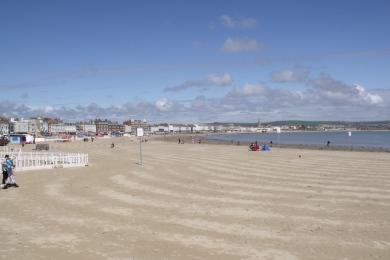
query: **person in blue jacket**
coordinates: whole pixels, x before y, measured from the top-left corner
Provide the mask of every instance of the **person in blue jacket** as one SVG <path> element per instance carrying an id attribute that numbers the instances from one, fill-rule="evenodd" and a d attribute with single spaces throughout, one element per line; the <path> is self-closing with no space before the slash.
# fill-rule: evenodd
<path id="1" fill-rule="evenodd" d="M 18 186 L 20 185 L 16 184 L 15 177 L 13 171 L 14 167 L 15 168 L 13 160 L 8 156 L 10 155 L 5 155 L 6 162 L 5 162 L 8 175 L 5 186 L 4 185 L 3 189 L 7 189 L 9 187 L 20 187 Z"/>

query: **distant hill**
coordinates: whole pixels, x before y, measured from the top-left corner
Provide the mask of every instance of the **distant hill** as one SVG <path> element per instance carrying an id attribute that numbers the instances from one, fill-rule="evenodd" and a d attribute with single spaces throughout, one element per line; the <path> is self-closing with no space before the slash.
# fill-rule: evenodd
<path id="1" fill-rule="evenodd" d="M 390 128 L 390 120 L 382 121 L 315 121 L 293 120 L 285 120 L 281 121 L 262 122 L 261 126 L 268 125 L 276 126 L 291 125 L 298 125 L 311 126 L 313 127 L 327 125 L 339 126 L 350 127 L 367 128 L 371 128 L 376 127 L 381 129 L 386 128 Z M 208 125 L 215 125 L 232 126 L 255 127 L 259 124 L 257 122 L 253 123 L 223 122 L 215 122 L 211 123 L 208 123 Z"/>

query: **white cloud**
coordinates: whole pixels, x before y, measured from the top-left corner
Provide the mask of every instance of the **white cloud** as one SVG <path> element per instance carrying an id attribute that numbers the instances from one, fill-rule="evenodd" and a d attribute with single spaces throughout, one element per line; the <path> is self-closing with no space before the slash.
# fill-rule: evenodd
<path id="1" fill-rule="evenodd" d="M 231 75 L 225 73 L 225 74 L 218 75 L 216 74 L 212 74 L 208 75 L 207 79 L 212 83 L 218 86 L 224 86 L 232 84 L 233 80 L 231 76 Z"/>
<path id="2" fill-rule="evenodd" d="M 45 106 L 43 109 L 43 110 L 45 113 L 49 113 L 54 111 L 54 108 L 51 106 Z"/>
<path id="3" fill-rule="evenodd" d="M 383 101 L 382 97 L 378 94 L 371 93 L 366 91 L 362 86 L 358 85 L 349 85 L 341 81 L 333 79 L 329 74 L 321 73 L 317 79 L 309 81 L 309 85 L 312 87 L 306 92 L 315 100 L 323 104 L 328 104 L 336 106 L 341 106 L 356 105 L 365 106 L 369 105 L 376 106 L 381 105 Z"/>
<path id="4" fill-rule="evenodd" d="M 304 69 L 285 69 L 287 70 L 283 70 L 275 72 L 272 75 L 272 80 L 275 82 L 283 83 L 294 82 L 302 82 L 307 79 L 309 72 L 308 74 L 308 70 Z"/>
<path id="5" fill-rule="evenodd" d="M 380 95 L 376 94 L 369 93 L 361 86 L 357 84 L 354 84 L 355 87 L 358 92 L 358 96 L 362 98 L 365 101 L 373 105 L 383 104 L 383 99 Z"/>
<path id="6" fill-rule="evenodd" d="M 229 85 L 233 83 L 233 79 L 230 74 L 224 73 L 226 74 L 209 74 L 206 78 L 195 80 L 188 80 L 178 85 L 164 88 L 165 93 L 166 92 L 174 92 L 186 90 L 192 88 L 202 89 L 206 89 L 210 87 L 215 86 L 223 87 Z"/>
<path id="7" fill-rule="evenodd" d="M 221 49 L 221 51 L 225 52 L 230 53 L 244 52 L 255 51 L 263 47 L 262 44 L 258 43 L 256 40 L 246 39 L 237 39 L 227 38 L 224 43 Z"/>
<path id="8" fill-rule="evenodd" d="M 237 20 L 228 15 L 222 15 L 221 17 L 220 15 L 220 20 L 223 25 L 228 28 L 234 29 L 235 28 L 239 28 L 243 29 L 248 28 L 252 28 L 256 26 L 257 24 L 257 20 L 253 18 L 249 17 L 243 18 L 239 20 Z"/>
<path id="9" fill-rule="evenodd" d="M 255 96 L 263 94 L 266 92 L 266 88 L 264 85 L 260 84 L 248 84 L 248 83 L 239 88 L 234 89 L 230 94 L 231 94 L 234 96 Z"/>
<path id="10" fill-rule="evenodd" d="M 160 111 L 167 111 L 172 108 L 173 105 L 172 102 L 168 101 L 168 99 L 164 98 L 163 99 L 157 100 L 155 103 L 156 108 Z"/>

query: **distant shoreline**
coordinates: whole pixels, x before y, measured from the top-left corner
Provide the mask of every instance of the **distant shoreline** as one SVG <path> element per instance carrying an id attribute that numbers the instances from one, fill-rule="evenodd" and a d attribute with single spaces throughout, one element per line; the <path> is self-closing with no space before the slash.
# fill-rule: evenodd
<path id="1" fill-rule="evenodd" d="M 160 141 L 173 142 L 177 143 L 179 138 L 185 144 L 192 144 L 192 138 L 194 138 L 194 143 L 199 145 L 199 139 L 201 140 L 201 144 L 233 145 L 236 146 L 248 146 L 252 142 L 246 141 L 218 140 L 214 139 L 207 139 L 207 137 L 215 135 L 236 134 L 243 134 L 241 133 L 200 133 L 202 134 L 197 133 L 195 134 L 179 134 L 157 135 L 152 135 L 150 139 L 155 139 Z M 281 144 L 273 143 L 273 147 L 281 148 L 304 149 L 310 150 L 351 151 L 374 152 L 383 152 L 390 153 L 390 148 L 382 147 L 347 146 L 337 145 L 332 144 L 329 148 L 325 145 L 294 144 Z M 266 133 L 252 133 L 255 134 L 268 134 Z M 322 131 L 309 131 L 312 132 L 324 132 Z M 361 131 L 372 131 L 370 130 L 358 130 Z M 267 142 L 259 142 L 263 144 Z M 300 131 L 303 132 L 310 132 L 308 131 Z M 342 132 L 349 132 L 347 131 L 339 131 Z M 290 131 L 293 132 L 299 132 L 297 131 Z M 381 131 L 381 130 L 374 130 L 377 131 Z M 385 131 L 389 130 L 382 130 Z"/>

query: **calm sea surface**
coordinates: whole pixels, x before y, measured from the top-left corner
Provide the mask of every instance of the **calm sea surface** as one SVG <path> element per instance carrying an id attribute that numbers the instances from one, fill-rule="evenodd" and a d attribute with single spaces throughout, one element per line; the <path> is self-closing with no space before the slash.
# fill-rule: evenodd
<path id="1" fill-rule="evenodd" d="M 242 133 L 234 134 L 228 134 L 214 135 L 207 137 L 207 139 L 214 140 L 249 142 L 253 142 L 257 140 L 258 142 L 269 143 L 271 140 L 274 144 L 278 143 L 283 144 L 296 144 L 322 146 L 326 146 L 327 141 L 330 141 L 330 146 L 338 146 L 376 148 L 390 148 L 390 131 L 352 131 L 352 135 L 349 137 L 347 132 L 331 132 L 283 132 L 278 135 L 277 133 L 254 133 L 246 134 Z"/>

